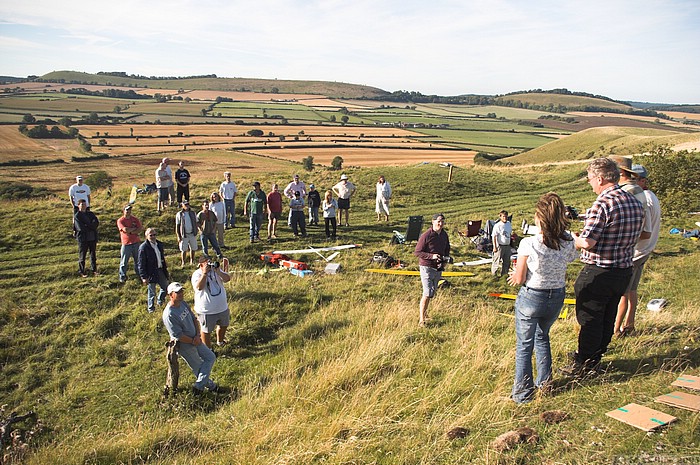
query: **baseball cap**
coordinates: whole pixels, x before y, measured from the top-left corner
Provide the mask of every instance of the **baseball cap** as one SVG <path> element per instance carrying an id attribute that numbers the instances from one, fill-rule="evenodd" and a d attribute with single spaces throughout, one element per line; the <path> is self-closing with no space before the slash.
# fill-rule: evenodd
<path id="1" fill-rule="evenodd" d="M 340 178 L 342 180 L 347 180 L 348 178 L 349 177 L 345 174 L 342 174 Z"/>
<path id="2" fill-rule="evenodd" d="M 124 206 L 123 210 L 130 210 L 132 209 L 132 205 L 128 204 Z"/>
<path id="3" fill-rule="evenodd" d="M 432 220 L 439 220 L 437 219 L 442 218 L 444 221 L 445 217 L 444 214 L 440 213 L 437 213 L 433 215 Z"/>
<path id="4" fill-rule="evenodd" d="M 648 173 L 646 169 L 643 165 L 637 164 L 633 164 L 631 168 L 631 170 L 637 177 L 642 178 L 646 178 L 648 177 Z"/>
<path id="5" fill-rule="evenodd" d="M 78 175 L 77 177 L 76 175 L 76 180 L 81 180 L 84 178 L 80 175 Z"/>
<path id="6" fill-rule="evenodd" d="M 173 292 L 178 292 L 183 289 L 183 286 L 178 282 L 173 282 L 168 285 L 167 289 L 167 293 L 169 294 Z"/>
<path id="7" fill-rule="evenodd" d="M 310 184 L 309 187 L 311 188 L 315 188 L 315 185 L 314 184 Z"/>

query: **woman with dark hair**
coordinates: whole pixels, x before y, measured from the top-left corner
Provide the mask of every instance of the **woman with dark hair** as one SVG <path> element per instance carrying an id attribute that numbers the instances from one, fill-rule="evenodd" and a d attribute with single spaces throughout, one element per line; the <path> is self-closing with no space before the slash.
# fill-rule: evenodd
<path id="1" fill-rule="evenodd" d="M 577 255 L 573 239 L 568 230 L 570 223 L 565 216 L 566 208 L 561 198 L 552 191 L 541 196 L 536 205 L 535 223 L 540 229 L 540 234 L 522 239 L 518 249 L 518 259 L 515 271 L 511 272 L 507 280 L 510 285 L 522 285 L 518 293 L 515 304 L 516 353 L 515 359 L 515 379 L 511 398 L 517 403 L 525 403 L 533 400 L 537 387 L 542 391 L 546 390 L 552 377 L 549 331 L 556 320 L 562 308 L 565 294 L 565 279 L 567 265 L 575 259 Z M 534 348 L 537 364 L 537 378 L 533 381 L 532 353 Z"/>

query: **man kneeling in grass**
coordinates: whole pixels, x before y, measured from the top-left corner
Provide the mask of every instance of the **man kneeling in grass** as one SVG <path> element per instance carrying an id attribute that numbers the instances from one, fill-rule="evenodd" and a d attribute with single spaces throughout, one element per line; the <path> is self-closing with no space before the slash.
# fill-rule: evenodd
<path id="1" fill-rule="evenodd" d="M 195 395 L 201 394 L 205 388 L 213 392 L 219 392 L 219 387 L 211 378 L 211 373 L 216 357 L 212 350 L 201 340 L 199 323 L 193 312 L 184 301 L 184 288 L 179 282 L 172 282 L 167 289 L 170 300 L 163 312 L 162 320 L 171 338 L 178 341 L 178 349 L 179 353 L 191 369 L 196 379 L 192 390 Z"/>

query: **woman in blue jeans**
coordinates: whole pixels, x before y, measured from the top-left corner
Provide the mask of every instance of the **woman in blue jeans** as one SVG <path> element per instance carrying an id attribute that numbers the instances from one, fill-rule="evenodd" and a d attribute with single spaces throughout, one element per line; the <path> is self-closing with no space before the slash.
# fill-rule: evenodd
<path id="1" fill-rule="evenodd" d="M 565 294 L 565 279 L 567 265 L 575 259 L 577 255 L 573 240 L 568 231 L 569 221 L 565 216 L 565 206 L 562 200 L 557 194 L 551 192 L 541 196 L 536 205 L 535 223 L 541 230 L 535 235 L 522 240 L 518 249 L 518 259 L 515 271 L 509 275 L 508 282 L 511 286 L 522 285 L 518 293 L 515 304 L 516 353 L 515 359 L 515 378 L 512 393 L 513 400 L 517 403 L 525 403 L 533 400 L 537 388 L 542 390 L 546 389 L 552 377 L 549 331 L 556 320 L 562 308 Z M 537 378 L 533 379 L 532 353 L 534 349 L 537 361 Z"/>

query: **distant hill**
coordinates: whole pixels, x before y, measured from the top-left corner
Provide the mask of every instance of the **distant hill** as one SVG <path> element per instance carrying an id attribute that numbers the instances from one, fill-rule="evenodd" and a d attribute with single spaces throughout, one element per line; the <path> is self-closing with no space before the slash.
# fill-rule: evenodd
<path id="1" fill-rule="evenodd" d="M 598 127 L 581 131 L 559 140 L 554 141 L 526 152 L 507 158 L 508 162 L 520 164 L 545 163 L 590 159 L 611 154 L 620 155 L 631 155 L 651 151 L 655 146 L 666 145 L 672 146 L 698 139 L 698 133 L 688 134 L 675 133 L 665 130 L 647 129 L 624 127 Z"/>
<path id="2" fill-rule="evenodd" d="M 236 78 L 222 78 L 216 77 L 173 79 L 143 79 L 113 75 L 101 74 L 94 74 L 72 71 L 54 71 L 41 76 L 37 80 L 42 81 L 134 87 L 142 87 L 166 89 L 186 89 L 232 91 L 248 91 L 278 93 L 312 94 L 338 98 L 377 98 L 389 93 L 380 89 L 368 86 L 337 82 Z"/>
<path id="3" fill-rule="evenodd" d="M 494 100 L 497 105 L 513 106 L 541 110 L 555 111 L 558 109 L 561 111 L 583 111 L 592 110 L 599 111 L 605 109 L 620 112 L 627 112 L 633 108 L 626 104 L 612 101 L 607 99 L 567 94 L 563 94 L 544 92 L 526 92 L 528 93 L 510 94 L 498 97 Z"/>

